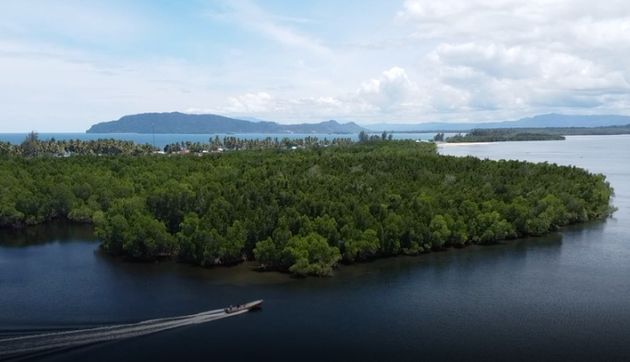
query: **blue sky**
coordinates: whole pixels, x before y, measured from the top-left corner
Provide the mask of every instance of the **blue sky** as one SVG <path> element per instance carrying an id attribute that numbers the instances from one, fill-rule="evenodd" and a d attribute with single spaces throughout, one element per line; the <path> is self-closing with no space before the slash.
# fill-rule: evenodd
<path id="1" fill-rule="evenodd" d="M 630 5 L 625 1 L 545 0 L 517 1 L 513 0 L 299 1 L 276 0 L 138 1 L 26 1 L 0 2 L 0 132 L 39 131 L 84 131 L 94 122 L 110 120 L 132 113 L 170 111 L 248 116 L 283 122 L 316 122 L 331 119 L 369 123 L 416 123 L 432 121 L 467 121 L 508 120 L 540 113 L 554 112 L 578 114 L 630 113 Z"/>

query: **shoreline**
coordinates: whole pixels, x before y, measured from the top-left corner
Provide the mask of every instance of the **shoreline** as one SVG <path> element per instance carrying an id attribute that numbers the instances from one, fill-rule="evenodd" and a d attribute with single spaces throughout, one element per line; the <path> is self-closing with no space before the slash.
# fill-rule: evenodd
<path id="1" fill-rule="evenodd" d="M 344 277 L 354 277 L 371 273 L 372 269 L 391 264 L 398 265 L 422 263 L 443 256 L 464 251 L 473 252 L 509 246 L 529 244 L 536 245 L 532 242 L 554 243 L 562 238 L 564 233 L 583 230 L 604 224 L 611 216 L 562 226 L 555 230 L 539 235 L 528 235 L 498 240 L 490 244 L 472 243 L 461 246 L 450 245 L 438 250 L 433 250 L 413 254 L 381 255 L 365 260 L 348 263 L 344 262 L 338 263 L 334 269 L 333 273 L 327 276 L 310 276 L 306 277 L 295 275 L 289 272 L 278 270 L 260 270 L 258 262 L 254 259 L 244 260 L 236 264 L 226 265 L 202 266 L 180 260 L 174 257 L 151 261 L 128 258 L 124 256 L 110 254 L 101 248 L 102 241 L 93 236 L 94 225 L 88 224 L 56 220 L 32 226 L 36 228 L 44 228 L 57 225 L 63 227 L 77 228 L 84 239 L 79 243 L 98 244 L 93 252 L 99 259 L 124 271 L 131 272 L 140 270 L 164 275 L 169 274 L 199 278 L 214 284 L 229 284 L 242 286 L 259 285 L 274 285 L 309 279 L 324 279 Z M 0 238 L 0 247 L 19 248 L 42 245 L 50 243 L 38 241 L 31 243 L 13 244 L 2 242 Z M 28 233 L 29 227 L 18 229 L 3 229 L 12 233 Z"/>
<path id="2" fill-rule="evenodd" d="M 499 142 L 455 142 L 451 143 L 447 142 L 443 142 L 441 143 L 436 143 L 437 147 L 453 147 L 469 145 L 487 145 L 497 143 Z"/>

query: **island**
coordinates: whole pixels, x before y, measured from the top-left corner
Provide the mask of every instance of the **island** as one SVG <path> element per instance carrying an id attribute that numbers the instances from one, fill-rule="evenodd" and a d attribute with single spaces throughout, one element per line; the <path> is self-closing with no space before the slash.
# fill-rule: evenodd
<path id="1" fill-rule="evenodd" d="M 189 114 L 177 112 L 170 112 L 166 113 L 147 113 L 123 116 L 119 120 L 98 123 L 89 128 L 86 133 L 103 133 L 186 134 L 247 133 L 287 133 L 310 134 L 316 133 L 325 134 L 353 134 L 367 130 L 352 122 L 342 123 L 332 120 L 318 123 L 286 124 L 280 124 L 275 122 L 242 120 L 213 114 Z"/>
<path id="2" fill-rule="evenodd" d="M 476 129 L 464 135 L 460 134 L 445 138 L 443 133 L 439 133 L 433 138 L 437 141 L 444 141 L 448 143 L 486 142 L 528 141 L 540 141 L 565 140 L 565 137 L 561 135 L 539 132 L 522 131 L 517 129 Z"/>
<path id="3" fill-rule="evenodd" d="M 563 226 L 606 218 L 612 213 L 611 198 L 613 191 L 603 175 L 590 173 L 580 168 L 518 161 L 495 161 L 437 155 L 435 143 L 391 140 L 385 135 L 362 138 L 360 142 L 324 142 L 313 138 L 290 145 L 259 142 L 256 149 L 234 148 L 221 152 L 156 154 L 150 147 L 96 140 L 90 147 L 101 150 L 126 150 L 119 153 L 73 153 L 62 157 L 45 149 L 61 142 L 39 141 L 34 134 L 21 145 L 8 145 L 9 152 L 0 152 L 1 187 L 0 202 L 0 228 L 18 228 L 58 220 L 92 224 L 106 253 L 130 259 L 150 261 L 168 259 L 208 267 L 254 261 L 259 269 L 288 272 L 298 276 L 329 276 L 340 263 L 346 264 L 399 255 L 416 255 L 476 244 L 490 244 L 509 239 L 546 234 Z M 77 142 L 77 149 L 88 146 Z"/>
<path id="4" fill-rule="evenodd" d="M 565 136 L 588 135 L 615 135 L 630 134 L 630 124 L 626 125 L 622 125 L 591 127 L 555 127 L 533 128 L 484 128 L 474 129 L 467 133 L 460 132 L 454 136 L 446 137 L 444 132 L 438 132 L 434 137 L 434 141 L 438 142 L 457 143 L 482 142 L 532 141 L 544 141 L 565 140 Z"/>

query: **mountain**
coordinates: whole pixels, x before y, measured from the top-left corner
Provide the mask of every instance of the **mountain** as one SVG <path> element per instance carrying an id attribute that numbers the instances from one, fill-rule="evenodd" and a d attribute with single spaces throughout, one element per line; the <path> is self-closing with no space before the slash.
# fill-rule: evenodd
<path id="1" fill-rule="evenodd" d="M 365 129 L 352 122 L 342 124 L 332 120 L 314 124 L 300 124 L 286 125 L 273 122 L 263 121 L 254 122 L 211 114 L 187 114 L 176 112 L 170 113 L 146 113 L 126 116 L 114 121 L 97 123 L 89 128 L 86 133 L 126 133 L 191 134 L 238 133 L 336 133 L 340 134 L 351 133 L 357 133 Z"/>
<path id="2" fill-rule="evenodd" d="M 269 122 L 266 120 L 260 119 L 260 118 L 245 116 L 239 116 L 238 119 L 252 122 L 256 123 L 263 122 Z"/>
<path id="3" fill-rule="evenodd" d="M 550 114 L 546 114 L 527 118 L 523 118 L 517 121 L 511 122 L 502 122 L 503 125 L 507 124 L 507 127 L 570 127 L 600 127 L 622 125 L 626 125 L 630 123 L 630 116 L 614 115 L 572 115 Z M 518 125 L 510 126 L 513 123 Z"/>
<path id="4" fill-rule="evenodd" d="M 364 126 L 374 131 L 381 131 L 385 130 L 390 131 L 406 132 L 417 131 L 465 131 L 477 128 L 537 128 L 560 127 L 600 127 L 622 125 L 630 124 L 630 116 L 612 115 L 576 115 L 547 114 L 524 118 L 514 121 L 490 122 L 462 123 L 433 122 L 429 123 L 411 124 L 370 124 Z"/>
<path id="5" fill-rule="evenodd" d="M 362 131 L 366 131 L 368 130 L 358 125 L 353 122 L 344 123 L 340 123 L 334 120 L 313 124 L 279 125 L 293 133 L 358 133 Z"/>
<path id="6" fill-rule="evenodd" d="M 413 124 L 371 124 L 360 126 L 353 122 L 341 123 L 333 120 L 312 124 L 305 123 L 288 125 L 251 118 L 246 120 L 227 117 L 211 114 L 188 114 L 176 112 L 170 113 L 148 113 L 124 116 L 118 120 L 107 122 L 98 123 L 89 128 L 86 133 L 163 133 L 182 134 L 247 133 L 293 133 L 352 134 L 370 130 L 377 132 L 385 131 L 408 132 L 449 131 L 453 132 L 470 130 L 476 128 L 519 128 L 578 127 L 600 127 L 630 124 L 630 116 L 612 115 L 572 115 L 548 114 L 525 118 L 514 121 L 463 123 L 436 122 Z"/>

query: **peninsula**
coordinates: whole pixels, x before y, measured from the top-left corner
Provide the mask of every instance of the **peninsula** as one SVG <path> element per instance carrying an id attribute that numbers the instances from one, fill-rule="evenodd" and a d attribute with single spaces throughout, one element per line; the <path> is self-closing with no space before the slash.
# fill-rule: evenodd
<path id="1" fill-rule="evenodd" d="M 540 141 L 563 140 L 566 138 L 562 135 L 556 134 L 545 133 L 544 129 L 536 132 L 521 131 L 518 129 L 476 129 L 464 135 L 460 134 L 445 138 L 443 132 L 435 136 L 436 140 L 445 141 L 449 143 L 486 142 L 528 141 Z"/>
<path id="2" fill-rule="evenodd" d="M 402 254 L 413 255 L 474 244 L 496 243 L 501 240 L 547 233 L 565 225 L 604 218 L 610 215 L 612 189 L 603 175 L 592 174 L 580 168 L 515 161 L 496 161 L 439 156 L 434 143 L 388 140 L 385 135 L 356 142 L 323 143 L 306 139 L 289 148 L 282 143 L 261 141 L 249 146 L 259 148 L 218 153 L 178 155 L 145 154 L 128 144 L 114 144 L 110 141 L 74 145 L 88 150 L 115 149 L 118 155 L 78 155 L 66 157 L 39 156 L 45 149 L 69 145 L 38 141 L 35 136 L 20 145 L 21 153 L 7 152 L 0 157 L 4 193 L 0 201 L 0 228 L 21 227 L 61 219 L 93 224 L 106 252 L 138 260 L 173 259 L 206 267 L 239 263 L 245 260 L 255 260 L 261 269 L 286 271 L 298 275 L 330 275 L 338 262 L 349 263 Z"/>

